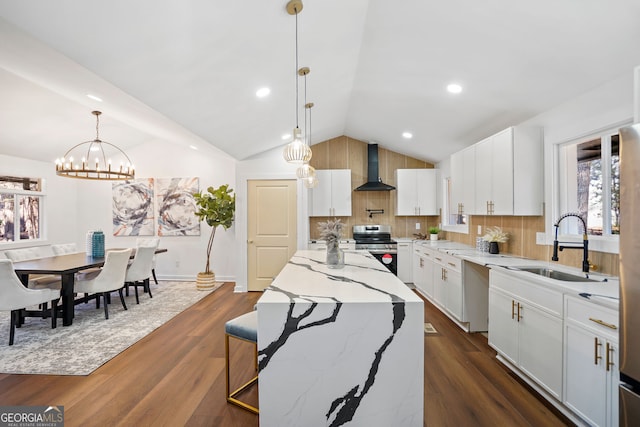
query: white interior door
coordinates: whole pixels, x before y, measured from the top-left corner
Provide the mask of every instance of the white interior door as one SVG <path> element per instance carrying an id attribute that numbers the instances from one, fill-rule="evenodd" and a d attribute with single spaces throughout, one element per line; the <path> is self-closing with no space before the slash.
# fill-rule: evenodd
<path id="1" fill-rule="evenodd" d="M 270 285 L 273 279 L 281 270 L 295 252 L 297 247 L 296 192 L 296 180 L 248 180 L 248 197 L 247 206 L 248 210 L 247 251 L 247 278 L 249 291 L 262 291 L 266 287 Z"/>

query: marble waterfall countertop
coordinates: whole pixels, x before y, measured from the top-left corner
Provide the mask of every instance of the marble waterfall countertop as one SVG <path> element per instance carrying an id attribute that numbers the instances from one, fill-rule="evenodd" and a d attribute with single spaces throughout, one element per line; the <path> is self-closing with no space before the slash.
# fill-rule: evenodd
<path id="1" fill-rule="evenodd" d="M 424 303 L 418 296 L 366 251 L 345 251 L 345 268 L 332 270 L 325 265 L 325 252 L 302 250 L 295 254 L 258 301 L 259 399 L 261 426 L 338 426 L 342 425 L 365 426 L 423 426 L 424 333 Z"/>

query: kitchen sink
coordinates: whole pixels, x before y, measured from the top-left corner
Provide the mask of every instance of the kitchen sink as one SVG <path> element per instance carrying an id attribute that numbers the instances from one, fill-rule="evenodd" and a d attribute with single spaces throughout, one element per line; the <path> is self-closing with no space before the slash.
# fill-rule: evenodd
<path id="1" fill-rule="evenodd" d="M 528 272 L 539 275 L 544 277 L 551 278 L 556 280 L 572 282 L 597 282 L 597 280 L 594 280 L 581 275 L 577 275 L 560 271 L 545 267 L 511 267 L 512 269 L 517 270 Z"/>

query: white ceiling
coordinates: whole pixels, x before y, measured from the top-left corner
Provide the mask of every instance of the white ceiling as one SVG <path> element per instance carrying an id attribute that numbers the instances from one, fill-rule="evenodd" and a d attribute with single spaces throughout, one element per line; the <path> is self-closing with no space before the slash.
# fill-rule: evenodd
<path id="1" fill-rule="evenodd" d="M 102 109 L 100 137 L 125 148 L 159 137 L 189 145 L 210 144 L 237 159 L 244 159 L 286 143 L 280 137 L 295 127 L 295 18 L 285 11 L 286 0 L 271 1 L 169 0 L 55 0 L 0 0 L 0 153 L 51 161 L 72 145 L 93 138 L 95 122 L 90 110 Z M 521 122 L 630 71 L 640 63 L 640 0 L 540 0 L 533 2 L 506 0 L 451 0 L 444 2 L 417 0 L 304 0 L 304 9 L 299 15 L 299 65 L 312 68 L 307 81 L 307 101 L 313 101 L 313 143 L 343 135 L 366 141 L 375 141 L 387 148 L 430 161 L 440 161 L 453 152 L 503 128 Z M 445 86 L 454 81 L 465 86 L 460 95 L 447 94 Z M 304 128 L 303 84 L 300 80 L 299 125 Z M 271 96 L 259 100 L 254 94 L 262 86 L 271 87 Z M 103 97 L 103 104 L 87 99 L 87 92 Z M 409 130 L 415 138 L 403 140 L 401 133 Z"/>

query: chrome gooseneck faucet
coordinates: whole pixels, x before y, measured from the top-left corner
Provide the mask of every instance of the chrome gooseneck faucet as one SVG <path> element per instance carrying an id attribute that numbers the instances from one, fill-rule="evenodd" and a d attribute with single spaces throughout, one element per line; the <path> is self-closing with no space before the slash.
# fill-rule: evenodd
<path id="1" fill-rule="evenodd" d="M 589 273 L 590 264 L 588 260 L 588 240 L 586 223 L 582 217 L 577 213 L 567 213 L 560 216 L 560 217 L 554 225 L 555 227 L 555 237 L 553 245 L 553 250 L 552 261 L 558 261 L 558 248 L 561 252 L 564 249 L 582 249 L 583 251 L 582 271 L 585 273 Z M 581 221 L 583 228 L 583 243 L 580 247 L 575 245 L 567 246 L 559 245 L 558 238 L 558 231 L 560 222 L 567 217 L 576 217 Z"/>

